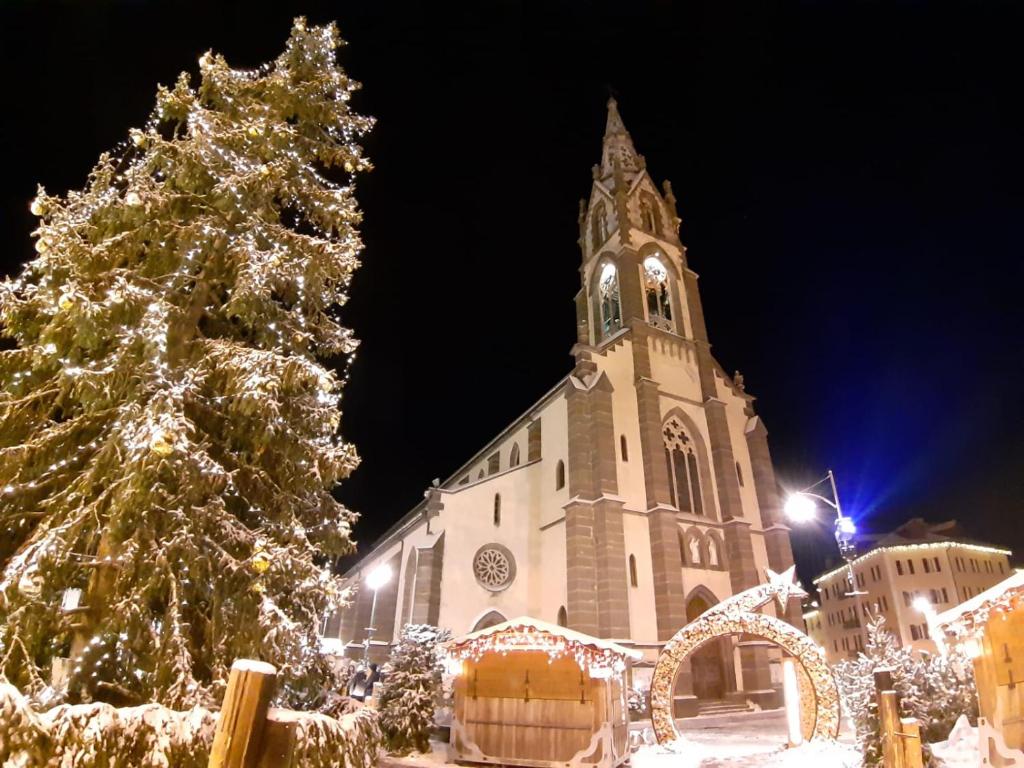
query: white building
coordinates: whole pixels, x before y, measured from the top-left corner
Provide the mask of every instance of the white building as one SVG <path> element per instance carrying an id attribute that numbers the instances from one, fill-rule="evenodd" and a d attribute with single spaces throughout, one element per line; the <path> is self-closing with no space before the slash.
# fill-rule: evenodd
<path id="1" fill-rule="evenodd" d="M 783 524 L 766 430 L 739 375 L 730 377 L 711 355 L 695 273 L 678 235 L 679 220 L 669 182 L 657 189 L 622 122 L 614 101 L 610 101 L 600 164 L 594 167 L 590 199 L 580 203 L 581 289 L 576 298 L 578 337 L 574 369 L 393 526 L 348 574 L 354 584 L 380 563 L 390 563 L 396 577 L 378 593 L 373 652 L 379 658 L 405 622 L 428 622 L 462 633 L 525 614 L 643 650 L 649 663 L 673 633 L 713 603 L 762 581 L 767 566 L 779 572 L 793 563 L 788 528 Z M 727 639 L 699 652 L 678 683 L 681 700 L 734 698 L 770 703 L 776 699 L 769 651 L 762 643 Z M 372 594 L 364 585 L 351 609 L 326 621 L 324 634 L 360 655 L 371 613 Z M 791 602 L 786 618 L 799 622 L 799 604 Z"/>
<path id="2" fill-rule="evenodd" d="M 1011 575 L 1009 561 L 1010 551 L 969 540 L 954 520 L 934 525 L 916 517 L 888 534 L 862 537 L 867 551 L 852 562 L 857 594 L 848 597 L 849 570 L 845 565 L 825 573 L 813 580 L 820 594 L 818 609 L 803 614 L 808 635 L 825 648 L 830 663 L 853 657 L 863 650 L 867 638 L 865 626 L 869 617 L 881 615 L 900 645 L 934 653 L 937 649 L 930 635 L 927 616 L 914 603 L 920 598 L 926 599 L 935 611 L 942 612 L 981 593 Z"/>

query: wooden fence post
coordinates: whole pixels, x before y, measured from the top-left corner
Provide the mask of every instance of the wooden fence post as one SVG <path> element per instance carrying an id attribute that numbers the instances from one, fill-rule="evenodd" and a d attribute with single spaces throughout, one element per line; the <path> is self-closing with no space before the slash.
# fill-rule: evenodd
<path id="1" fill-rule="evenodd" d="M 904 765 L 908 768 L 923 768 L 923 755 L 919 722 L 914 718 L 904 718 L 900 720 L 901 731 L 900 740 L 903 752 Z"/>
<path id="2" fill-rule="evenodd" d="M 907 768 L 904 758 L 904 751 L 899 736 L 901 724 L 898 709 L 897 692 L 890 690 L 879 691 L 879 710 L 878 715 L 882 745 L 884 768 Z"/>
<path id="3" fill-rule="evenodd" d="M 276 670 L 274 666 L 264 662 L 242 659 L 235 661 L 232 667 L 212 746 L 208 768 L 254 768 L 258 760 L 269 704 L 276 682 Z"/>

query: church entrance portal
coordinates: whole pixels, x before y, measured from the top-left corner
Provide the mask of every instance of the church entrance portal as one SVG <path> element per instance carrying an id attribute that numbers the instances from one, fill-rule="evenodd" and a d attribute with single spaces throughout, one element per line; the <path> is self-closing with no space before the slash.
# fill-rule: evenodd
<path id="1" fill-rule="evenodd" d="M 693 653 L 690 659 L 693 693 L 699 700 L 712 700 L 725 698 L 726 691 L 722 642 L 728 642 L 727 638 L 725 641 L 713 642 Z M 690 600 L 686 608 L 687 622 L 691 622 L 712 606 L 704 597 L 697 595 Z"/>

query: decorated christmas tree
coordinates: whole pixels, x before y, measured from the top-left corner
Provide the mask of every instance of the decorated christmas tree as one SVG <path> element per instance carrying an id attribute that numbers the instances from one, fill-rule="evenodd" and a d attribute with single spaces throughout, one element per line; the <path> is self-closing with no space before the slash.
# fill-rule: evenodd
<path id="1" fill-rule="evenodd" d="M 409 625 L 404 626 L 400 639 L 383 670 L 384 680 L 383 691 L 379 698 L 380 722 L 388 747 L 392 752 L 400 754 L 415 750 L 422 752 L 429 752 L 429 734 L 434 722 L 434 716 L 442 691 L 442 667 L 438 645 L 450 638 L 450 632 L 428 625 Z"/>
<path id="2" fill-rule="evenodd" d="M 361 248 L 352 175 L 369 167 L 356 141 L 372 124 L 349 109 L 349 96 L 358 87 L 335 62 L 340 41 L 335 26 L 309 27 L 298 18 L 282 55 L 256 70 L 232 69 L 219 55 L 204 54 L 198 87 L 184 73 L 172 88 L 160 88 L 151 120 L 114 151 L 101 156 L 84 189 L 59 198 L 40 190 L 31 207 L 39 219 L 34 260 L 0 288 L 1 332 L 14 343 L 0 361 L 0 673 L 36 698 L 51 696 L 51 668 L 67 656 L 68 679 L 56 693 L 73 700 L 159 701 L 176 708 L 216 698 L 235 657 L 269 660 L 282 672 L 281 702 L 307 702 L 318 695 L 327 668 L 318 651 L 317 623 L 345 597 L 324 562 L 351 549 L 350 528 L 355 516 L 332 497 L 332 488 L 357 465 L 356 451 L 339 437 L 341 378 L 317 360 L 346 365 L 357 344 L 337 317 Z"/>

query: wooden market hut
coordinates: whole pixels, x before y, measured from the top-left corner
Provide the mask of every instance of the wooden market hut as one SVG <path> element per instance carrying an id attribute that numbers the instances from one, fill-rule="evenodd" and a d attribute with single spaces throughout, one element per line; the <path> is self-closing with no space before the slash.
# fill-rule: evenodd
<path id="1" fill-rule="evenodd" d="M 935 631 L 942 633 L 947 644 L 958 645 L 972 658 L 979 703 L 979 745 L 983 766 L 1024 765 L 1024 572 L 1019 572 L 985 591 L 935 617 Z"/>
<path id="2" fill-rule="evenodd" d="M 631 662 L 642 658 L 642 654 L 607 641 L 528 617 L 520 617 L 448 642 L 449 669 L 458 671 L 454 686 L 454 707 L 450 739 L 455 758 L 461 761 L 547 768 L 613 768 L 629 758 L 627 696 Z"/>

